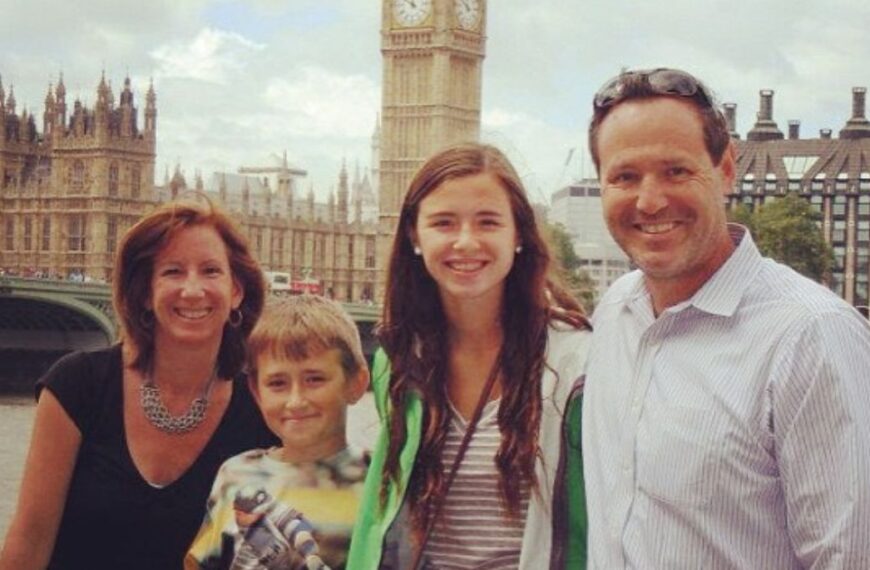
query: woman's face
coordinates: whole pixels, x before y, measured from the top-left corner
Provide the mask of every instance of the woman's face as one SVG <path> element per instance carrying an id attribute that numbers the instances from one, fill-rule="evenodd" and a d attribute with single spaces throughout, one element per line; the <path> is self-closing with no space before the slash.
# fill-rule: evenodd
<path id="1" fill-rule="evenodd" d="M 426 196 L 420 204 L 412 239 L 421 251 L 425 267 L 438 286 L 443 302 L 492 301 L 500 305 L 505 279 L 513 265 L 518 243 L 518 235 L 507 190 L 492 173 L 483 173 L 446 180 Z"/>
<path id="2" fill-rule="evenodd" d="M 224 326 L 231 310 L 239 307 L 243 298 L 243 291 L 232 275 L 225 243 L 215 229 L 208 225 L 197 225 L 181 229 L 155 257 L 151 286 L 152 293 L 149 307 L 155 314 L 155 334 L 157 343 L 168 341 L 175 345 L 196 346 L 211 343 L 220 343 Z"/>

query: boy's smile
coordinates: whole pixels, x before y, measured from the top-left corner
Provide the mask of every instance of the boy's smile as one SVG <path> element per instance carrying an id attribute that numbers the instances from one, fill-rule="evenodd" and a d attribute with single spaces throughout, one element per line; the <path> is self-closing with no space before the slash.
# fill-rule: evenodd
<path id="1" fill-rule="evenodd" d="M 315 353 L 302 360 L 294 360 L 266 351 L 258 356 L 256 362 L 257 378 L 254 393 L 268 427 L 281 439 L 283 446 L 281 456 L 284 460 L 296 463 L 314 461 L 333 455 L 346 447 L 346 407 L 361 398 L 366 386 L 365 375 L 361 373 L 362 378 L 347 378 L 341 365 L 341 353 L 339 349 L 327 349 Z"/>

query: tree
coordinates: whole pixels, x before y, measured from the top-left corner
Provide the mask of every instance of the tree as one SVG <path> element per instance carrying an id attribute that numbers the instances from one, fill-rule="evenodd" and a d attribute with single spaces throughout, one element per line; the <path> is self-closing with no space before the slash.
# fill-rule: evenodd
<path id="1" fill-rule="evenodd" d="M 553 253 L 558 270 L 570 292 L 577 298 L 588 314 L 590 314 L 595 304 L 596 291 L 594 283 L 588 273 L 580 268 L 582 261 L 574 249 L 570 236 L 564 226 L 558 224 L 548 224 L 550 242 L 553 249 Z"/>
<path id="2" fill-rule="evenodd" d="M 761 253 L 789 266 L 800 273 L 816 281 L 821 281 L 829 272 L 833 264 L 833 253 L 831 248 L 825 241 L 817 222 L 821 220 L 821 214 L 814 210 L 806 200 L 794 194 L 789 194 L 773 202 L 763 205 L 755 212 L 746 217 L 748 211 L 739 207 L 732 214 L 732 219 L 748 226 Z"/>

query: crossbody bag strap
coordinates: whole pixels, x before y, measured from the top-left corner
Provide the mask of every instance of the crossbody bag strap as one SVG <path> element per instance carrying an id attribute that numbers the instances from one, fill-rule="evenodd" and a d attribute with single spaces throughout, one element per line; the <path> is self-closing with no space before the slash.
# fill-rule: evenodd
<path id="1" fill-rule="evenodd" d="M 447 494 L 454 480 L 477 426 L 485 406 L 489 399 L 500 369 L 501 359 L 500 351 L 490 371 L 490 372 L 461 442 L 445 483 L 440 494 L 435 499 L 434 511 L 428 522 L 411 566 L 411 570 L 418 570 L 422 561 L 424 551 L 436 521 L 441 512 Z"/>

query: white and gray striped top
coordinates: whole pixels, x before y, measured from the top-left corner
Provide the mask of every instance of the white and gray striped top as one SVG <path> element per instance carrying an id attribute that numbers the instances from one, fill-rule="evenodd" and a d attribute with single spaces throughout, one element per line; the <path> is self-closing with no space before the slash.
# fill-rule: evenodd
<path id="1" fill-rule="evenodd" d="M 509 518 L 502 504 L 497 482 L 499 475 L 494 459 L 500 445 L 501 436 L 497 422 L 498 400 L 487 404 L 448 494 L 425 551 L 426 570 L 479 570 L 516 569 L 519 563 L 529 495 L 527 488 L 523 493 L 519 516 L 515 519 Z M 449 473 L 468 424 L 453 408 L 442 458 L 442 463 L 445 476 Z"/>
<path id="2" fill-rule="evenodd" d="M 748 233 L 732 225 L 732 239 L 739 244 L 732 256 L 694 296 L 655 317 L 640 271 L 619 279 L 598 305 L 593 322 L 595 331 L 587 365 L 582 432 L 589 520 L 589 552 L 591 569 L 652 568 L 726 568 L 731 569 L 870 568 L 870 325 L 857 312 L 825 288 L 760 255 Z"/>

